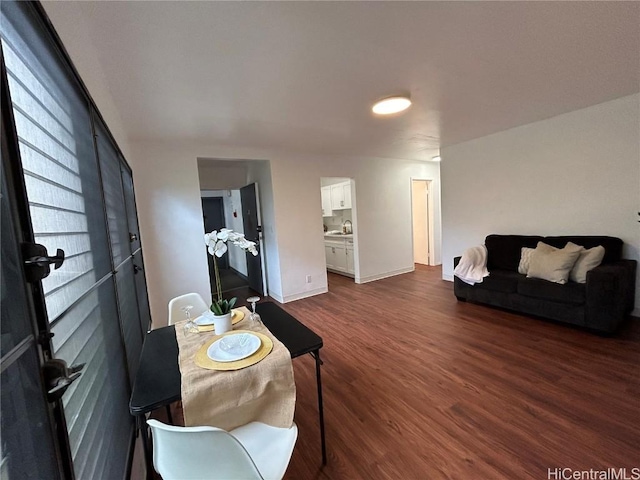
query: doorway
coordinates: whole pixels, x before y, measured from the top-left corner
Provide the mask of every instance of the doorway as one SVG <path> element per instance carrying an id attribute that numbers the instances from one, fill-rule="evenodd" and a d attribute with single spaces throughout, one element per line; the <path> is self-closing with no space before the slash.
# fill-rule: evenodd
<path id="1" fill-rule="evenodd" d="M 321 177 L 320 186 L 326 268 L 328 274 L 335 274 L 355 279 L 359 278 L 358 245 L 357 240 L 358 236 L 356 206 L 355 183 L 354 179 L 339 177 Z"/>
<path id="2" fill-rule="evenodd" d="M 201 191 L 201 197 L 205 232 L 219 231 L 223 228 L 228 228 L 239 233 L 244 233 L 241 211 L 237 204 L 239 200 L 239 191 L 224 190 L 226 191 Z M 228 252 L 217 260 L 222 291 L 227 292 L 248 286 L 248 282 L 245 256 L 241 249 L 228 243 Z M 207 254 L 210 278 L 210 286 L 212 293 L 217 290 L 216 280 L 214 272 L 213 257 Z M 240 215 L 239 221 L 234 221 L 234 215 Z"/>
<path id="3" fill-rule="evenodd" d="M 259 255 L 255 256 L 230 243 L 226 254 L 217 259 L 219 270 L 222 292 L 236 291 L 242 289 L 247 290 L 249 296 L 257 294 L 263 295 L 266 291 L 263 261 L 264 257 L 261 241 L 261 222 L 257 188 L 257 184 L 253 183 L 240 189 L 226 190 L 201 191 L 204 227 L 206 232 L 228 228 L 236 232 L 244 234 L 246 239 L 256 243 Z M 212 293 L 217 290 L 212 255 L 207 255 L 209 263 L 210 283 Z"/>
<path id="4" fill-rule="evenodd" d="M 425 265 L 434 265 L 433 250 L 433 204 L 431 180 L 417 179 L 412 179 L 411 184 L 412 209 L 413 245 L 414 263 Z"/>

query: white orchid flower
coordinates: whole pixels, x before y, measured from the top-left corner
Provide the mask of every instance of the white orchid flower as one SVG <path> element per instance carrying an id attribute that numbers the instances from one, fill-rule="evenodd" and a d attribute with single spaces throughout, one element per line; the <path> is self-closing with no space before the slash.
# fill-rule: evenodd
<path id="1" fill-rule="evenodd" d="M 225 242 L 229 239 L 230 235 L 234 234 L 233 230 L 227 228 L 222 228 L 219 233 L 218 231 L 217 239 L 222 241 Z"/>
<path id="2" fill-rule="evenodd" d="M 220 258 L 227 252 L 228 248 L 226 243 L 230 242 L 257 257 L 258 253 L 255 242 L 247 240 L 243 234 L 227 228 L 223 228 L 219 231 L 215 230 L 204 235 L 204 239 L 207 246 L 208 253 L 217 257 Z"/>
<path id="3" fill-rule="evenodd" d="M 221 258 L 227 250 L 228 249 L 226 243 L 222 240 L 218 239 L 218 240 L 214 248 L 214 254 L 219 258 Z"/>
<path id="4" fill-rule="evenodd" d="M 217 240 L 217 231 L 215 230 L 209 233 L 205 233 L 204 237 L 205 243 L 208 247 L 214 247 Z"/>

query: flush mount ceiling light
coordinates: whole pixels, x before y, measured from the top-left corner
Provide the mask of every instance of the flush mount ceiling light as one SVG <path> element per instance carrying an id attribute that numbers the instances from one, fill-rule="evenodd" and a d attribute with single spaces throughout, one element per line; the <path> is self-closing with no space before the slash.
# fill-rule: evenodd
<path id="1" fill-rule="evenodd" d="M 387 115 L 397 113 L 405 110 L 411 105 L 411 101 L 408 96 L 393 96 L 391 97 L 385 98 L 379 101 L 373 105 L 372 110 L 375 113 L 381 115 Z"/>
<path id="2" fill-rule="evenodd" d="M 439 156 L 434 156 L 432 159 L 432 161 L 436 162 L 440 162 L 441 161 L 441 157 Z"/>

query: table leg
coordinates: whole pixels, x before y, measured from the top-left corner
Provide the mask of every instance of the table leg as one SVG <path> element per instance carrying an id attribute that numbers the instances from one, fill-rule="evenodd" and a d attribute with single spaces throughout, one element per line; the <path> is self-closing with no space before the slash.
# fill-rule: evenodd
<path id="1" fill-rule="evenodd" d="M 322 460 L 322 464 L 325 465 L 327 464 L 326 448 L 325 435 L 325 430 L 323 408 L 322 390 L 321 377 L 321 372 L 320 367 L 323 363 L 320 357 L 319 349 L 311 353 L 315 360 L 316 364 L 316 377 L 317 381 L 318 401 L 319 418 L 321 438 Z"/>
<path id="2" fill-rule="evenodd" d="M 136 420 L 140 433 L 143 446 L 143 451 L 146 469 L 146 480 L 153 480 L 153 473 L 152 454 L 149 443 L 148 433 L 146 421 L 146 416 L 147 415 L 144 414 L 136 416 Z"/>

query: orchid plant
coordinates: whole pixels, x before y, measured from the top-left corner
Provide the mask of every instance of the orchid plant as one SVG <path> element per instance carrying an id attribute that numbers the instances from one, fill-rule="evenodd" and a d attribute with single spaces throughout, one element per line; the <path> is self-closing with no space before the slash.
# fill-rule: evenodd
<path id="1" fill-rule="evenodd" d="M 256 256 L 258 255 L 256 243 L 245 239 L 244 234 L 239 233 L 227 228 L 223 228 L 219 231 L 214 230 L 210 233 L 205 233 L 204 238 L 208 252 L 213 258 L 215 277 L 217 289 L 217 299 L 214 300 L 210 308 L 215 315 L 224 315 L 230 313 L 238 298 L 235 297 L 230 300 L 223 299 L 220 278 L 217 261 L 217 258 L 221 258 L 228 250 L 227 241 Z"/>

